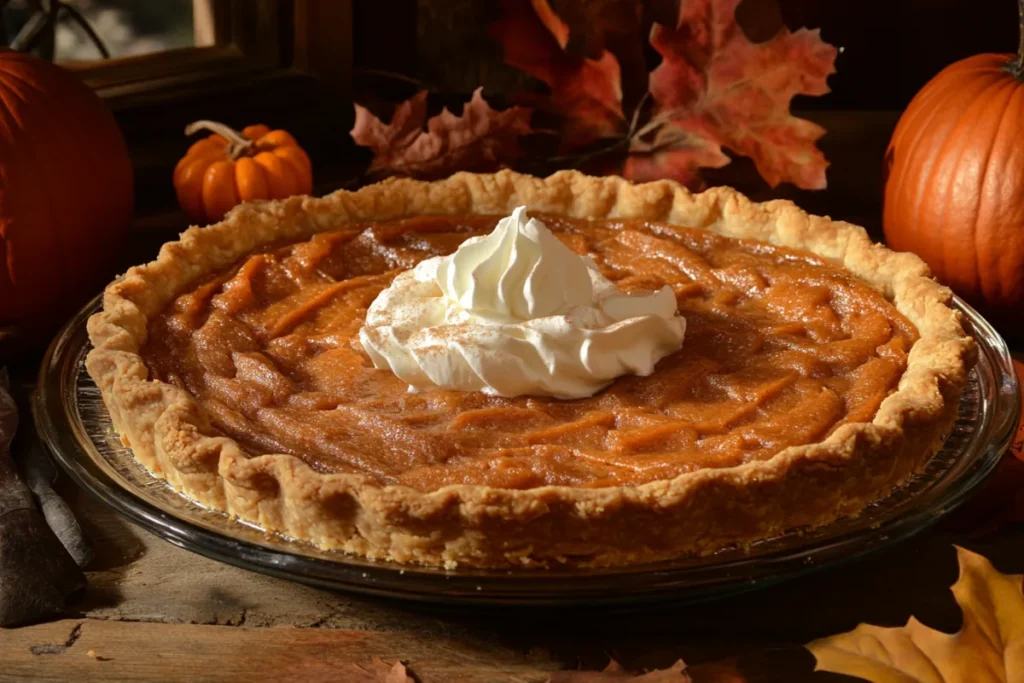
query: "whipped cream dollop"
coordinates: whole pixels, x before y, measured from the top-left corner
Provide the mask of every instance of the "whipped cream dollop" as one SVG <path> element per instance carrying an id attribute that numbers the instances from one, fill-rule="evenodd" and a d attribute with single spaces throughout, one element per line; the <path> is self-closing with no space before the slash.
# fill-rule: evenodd
<path id="1" fill-rule="evenodd" d="M 523 206 L 499 222 L 491 234 L 467 239 L 454 254 L 428 259 L 400 275 L 372 303 L 358 338 L 376 367 L 390 370 L 414 391 L 436 386 L 500 396 L 543 395 L 569 399 L 591 396 L 624 374 L 649 375 L 659 359 L 680 349 L 686 328 L 671 287 L 646 295 L 627 295 L 601 274 L 592 259 L 575 254 L 535 218 L 529 218 Z"/>

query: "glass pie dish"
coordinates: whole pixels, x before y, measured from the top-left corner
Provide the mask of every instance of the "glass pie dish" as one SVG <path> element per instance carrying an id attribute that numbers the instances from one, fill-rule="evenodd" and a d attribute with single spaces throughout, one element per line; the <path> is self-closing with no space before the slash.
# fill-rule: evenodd
<path id="1" fill-rule="evenodd" d="M 654 564 L 603 569 L 491 570 L 460 568 L 449 570 L 363 559 L 269 533 L 193 503 L 147 472 L 117 437 L 97 387 L 85 371 L 84 360 L 89 348 L 85 320 L 101 306 L 98 297 L 74 317 L 56 338 L 44 358 L 33 405 L 37 429 L 60 465 L 79 486 L 126 518 L 178 546 L 230 564 L 321 587 L 410 600 L 501 605 L 615 604 L 669 599 L 690 603 L 747 591 L 801 575 L 885 547 L 925 529 L 960 504 L 989 477 L 1009 445 L 1019 420 L 1021 399 L 1008 348 L 995 330 L 969 306 L 957 299 L 954 305 L 963 312 L 965 328 L 978 342 L 979 358 L 964 392 L 956 422 L 941 451 L 911 481 L 855 518 L 846 518 L 818 529 L 794 531 L 741 548 L 727 549 L 704 557 L 684 557 Z"/>

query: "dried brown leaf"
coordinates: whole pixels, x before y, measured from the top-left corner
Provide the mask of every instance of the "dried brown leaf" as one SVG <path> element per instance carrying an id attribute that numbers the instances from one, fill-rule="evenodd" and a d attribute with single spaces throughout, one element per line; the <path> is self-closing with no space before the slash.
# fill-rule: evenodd
<path id="1" fill-rule="evenodd" d="M 649 49 L 646 40 L 653 23 L 673 24 L 678 16 L 680 0 L 549 0 L 533 0 L 533 7 L 550 33 L 555 37 L 561 48 L 570 54 L 592 59 L 600 59 L 605 52 L 611 53 L 617 61 L 621 75 L 622 102 L 623 110 L 630 113 L 647 90 L 648 59 Z"/>
<path id="2" fill-rule="evenodd" d="M 492 171 L 514 162 L 520 155 L 518 137 L 530 132 L 530 110 L 523 107 L 512 107 L 503 111 L 496 111 L 489 106 L 482 96 L 482 88 L 478 88 L 459 116 L 445 109 L 438 115 L 427 120 L 427 92 L 423 91 L 397 106 L 390 123 L 386 124 L 360 105 L 355 105 L 356 117 L 351 134 L 355 142 L 370 149 L 374 156 L 368 171 L 373 176 L 402 175 L 428 179 L 442 177 L 459 170 Z"/>

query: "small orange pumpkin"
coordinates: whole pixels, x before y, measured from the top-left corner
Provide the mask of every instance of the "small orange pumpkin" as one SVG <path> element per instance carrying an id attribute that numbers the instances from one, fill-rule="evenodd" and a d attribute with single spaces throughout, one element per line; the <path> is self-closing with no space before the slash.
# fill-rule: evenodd
<path id="1" fill-rule="evenodd" d="M 883 225 L 887 244 L 898 250 L 915 252 L 926 261 L 938 278 L 1002 326 L 1004 334 L 1014 335 L 1024 333 L 1024 0 L 1019 0 L 1021 42 L 1019 54 L 980 54 L 952 64 L 935 76 L 914 98 L 898 122 L 887 152 Z"/>
<path id="2" fill-rule="evenodd" d="M 189 136 L 202 129 L 214 133 L 193 144 L 175 167 L 173 181 L 180 206 L 193 222 L 204 224 L 219 221 L 231 208 L 244 201 L 263 199 L 280 199 L 299 194 L 309 194 L 312 189 L 312 167 L 308 157 L 291 134 L 283 130 L 271 130 L 263 124 L 247 126 L 240 132 L 218 122 L 202 120 L 190 124 L 184 131 Z"/>

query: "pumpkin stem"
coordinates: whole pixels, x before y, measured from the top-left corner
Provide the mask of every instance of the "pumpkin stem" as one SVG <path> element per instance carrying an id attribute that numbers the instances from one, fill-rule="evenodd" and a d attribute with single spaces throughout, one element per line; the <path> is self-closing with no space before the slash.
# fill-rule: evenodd
<path id="1" fill-rule="evenodd" d="M 1018 0 L 1019 26 L 1019 38 L 1018 49 L 1016 57 L 1007 64 L 1006 70 L 1014 76 L 1020 79 L 1024 80 L 1024 0 Z"/>
<path id="2" fill-rule="evenodd" d="M 245 154 L 255 143 L 244 136 L 239 132 L 222 123 L 209 120 L 200 120 L 190 123 L 185 129 L 185 135 L 189 136 L 201 130 L 206 130 L 220 135 L 229 141 L 229 155 L 232 160 L 236 160 Z M 1024 0 L 1020 0 L 1023 4 Z"/>

